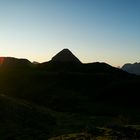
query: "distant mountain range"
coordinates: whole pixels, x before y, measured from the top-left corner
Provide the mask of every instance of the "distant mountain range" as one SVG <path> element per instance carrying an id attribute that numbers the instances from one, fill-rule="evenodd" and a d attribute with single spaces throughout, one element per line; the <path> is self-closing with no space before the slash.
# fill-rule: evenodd
<path id="1" fill-rule="evenodd" d="M 126 63 L 128 64 L 124 64 L 122 67 L 122 70 L 126 71 L 126 72 L 138 75 L 140 75 L 140 63 L 136 63 L 132 64 L 130 63 Z"/>
<path id="2" fill-rule="evenodd" d="M 3 68 L 28 68 L 36 66 L 37 67 L 45 69 L 51 71 L 61 71 L 82 72 L 91 73 L 95 72 L 98 73 L 105 72 L 117 73 L 115 72 L 123 73 L 127 72 L 131 74 L 133 74 L 140 75 L 140 63 L 136 63 L 132 64 L 128 63 L 123 65 L 121 69 L 116 68 L 109 65 L 105 63 L 101 63 L 97 62 L 84 64 L 68 49 L 64 49 L 58 53 L 55 56 L 54 55 L 50 61 L 41 63 L 35 62 L 31 63 L 29 60 L 25 59 L 20 59 L 12 57 L 0 57 L 0 67 Z"/>
<path id="3" fill-rule="evenodd" d="M 124 73 L 123 71 L 117 68 L 111 66 L 105 63 L 93 62 L 95 63 L 85 63 L 87 64 L 81 63 L 81 61 L 68 49 L 64 49 L 58 53 L 54 56 L 53 56 L 51 60 L 46 62 L 41 63 L 35 62 L 31 63 L 29 60 L 25 59 L 20 59 L 12 57 L 0 57 L 0 67 L 3 68 L 29 68 L 34 66 L 45 69 L 51 71 L 67 71 L 76 72 L 93 73 L 93 72 L 98 73 L 104 72 L 107 73 L 111 72 L 111 73 L 115 72 L 119 72 Z"/>

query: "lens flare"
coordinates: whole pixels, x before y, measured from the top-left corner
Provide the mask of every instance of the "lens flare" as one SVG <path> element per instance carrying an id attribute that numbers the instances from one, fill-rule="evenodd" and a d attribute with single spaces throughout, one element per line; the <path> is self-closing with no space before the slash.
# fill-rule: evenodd
<path id="1" fill-rule="evenodd" d="M 2 65 L 4 61 L 4 57 L 0 57 L 0 65 Z"/>

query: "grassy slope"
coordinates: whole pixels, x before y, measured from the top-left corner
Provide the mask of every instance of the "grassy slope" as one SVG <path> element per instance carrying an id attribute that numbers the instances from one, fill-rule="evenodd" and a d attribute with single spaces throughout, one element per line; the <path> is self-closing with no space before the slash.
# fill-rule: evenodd
<path id="1" fill-rule="evenodd" d="M 0 96 L 0 139 L 5 140 L 11 139 L 9 140 L 15 139 L 24 140 L 31 139 L 29 140 L 40 139 L 48 139 L 46 138 L 50 135 L 52 128 L 55 124 L 56 123 L 55 120 L 49 112 L 32 104 L 25 101 L 9 97 L 6 96 L 2 94 Z"/>

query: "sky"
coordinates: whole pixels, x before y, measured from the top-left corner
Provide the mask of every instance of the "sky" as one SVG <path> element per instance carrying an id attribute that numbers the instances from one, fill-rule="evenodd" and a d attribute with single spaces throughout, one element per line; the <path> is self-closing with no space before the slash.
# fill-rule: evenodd
<path id="1" fill-rule="evenodd" d="M 35 61 L 42 62 L 48 61 L 57 53 L 63 49 L 66 48 L 70 49 L 83 63 L 98 62 L 105 62 L 111 65 L 116 67 L 121 66 L 126 63 L 140 62 L 140 0 L 0 0 L 0 56 L 10 56 L 20 58 L 26 58 L 31 61 Z"/>

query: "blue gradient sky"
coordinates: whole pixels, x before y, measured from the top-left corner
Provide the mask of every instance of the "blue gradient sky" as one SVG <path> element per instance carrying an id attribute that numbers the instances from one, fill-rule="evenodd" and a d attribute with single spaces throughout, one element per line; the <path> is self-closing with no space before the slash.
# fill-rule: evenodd
<path id="1" fill-rule="evenodd" d="M 0 56 L 12 56 L 20 58 L 26 58 L 32 61 L 37 61 L 42 62 L 50 60 L 52 56 L 64 48 L 68 48 L 83 62 L 96 62 L 96 61 L 109 63 L 110 65 L 117 66 L 121 66 L 125 63 L 132 62 L 140 62 L 140 0 L 0 0 Z"/>

